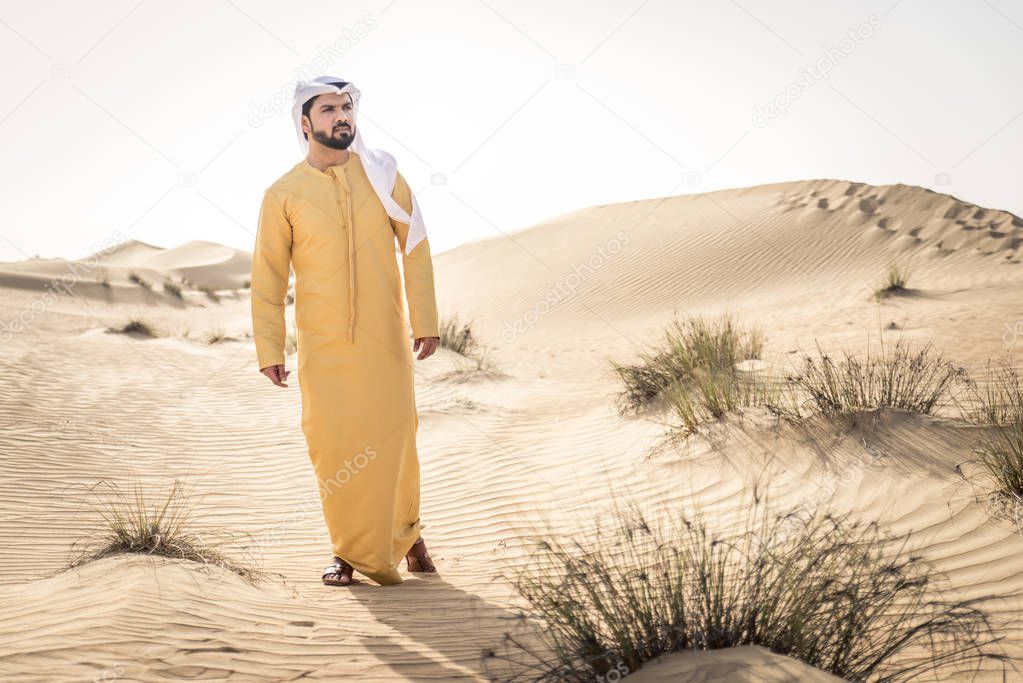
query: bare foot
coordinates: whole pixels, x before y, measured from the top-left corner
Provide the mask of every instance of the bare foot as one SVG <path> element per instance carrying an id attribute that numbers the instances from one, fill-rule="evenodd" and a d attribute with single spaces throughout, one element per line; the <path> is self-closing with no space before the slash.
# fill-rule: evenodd
<path id="1" fill-rule="evenodd" d="M 415 573 L 435 573 L 437 570 L 428 553 L 424 540 L 420 537 L 412 547 L 406 556 L 408 571 Z"/>

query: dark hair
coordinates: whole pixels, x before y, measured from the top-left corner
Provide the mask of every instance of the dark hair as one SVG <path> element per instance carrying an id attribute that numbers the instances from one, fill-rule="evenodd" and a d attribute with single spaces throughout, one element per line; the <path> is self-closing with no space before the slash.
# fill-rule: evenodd
<path id="1" fill-rule="evenodd" d="M 316 95 L 305 102 L 302 108 L 302 116 L 309 117 L 311 112 L 311 109 L 315 101 L 320 95 Z M 328 83 L 339 88 L 346 86 L 349 82 L 341 81 Z M 303 137 L 308 141 L 308 135 L 303 131 Z"/>

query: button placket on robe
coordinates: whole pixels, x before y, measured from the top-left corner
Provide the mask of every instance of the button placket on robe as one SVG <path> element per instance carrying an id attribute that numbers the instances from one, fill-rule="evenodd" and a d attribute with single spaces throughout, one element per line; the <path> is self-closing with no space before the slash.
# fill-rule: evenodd
<path id="1" fill-rule="evenodd" d="M 349 324 L 347 332 L 347 339 L 348 343 L 354 343 L 355 303 L 355 264 L 354 260 L 355 256 L 351 199 L 351 192 L 344 169 L 347 165 L 338 169 L 338 167 L 329 167 L 328 172 L 334 180 L 337 199 L 336 202 L 342 230 L 346 233 L 346 241 L 348 253 L 349 289 L 349 300 L 348 304 L 349 318 Z"/>

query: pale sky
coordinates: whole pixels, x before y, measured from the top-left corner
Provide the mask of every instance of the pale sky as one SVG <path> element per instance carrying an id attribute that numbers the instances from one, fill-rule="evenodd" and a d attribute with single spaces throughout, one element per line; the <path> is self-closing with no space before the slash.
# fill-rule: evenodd
<path id="1" fill-rule="evenodd" d="M 0 60 L 4 64 L 0 97 L 0 260 L 85 256 L 117 234 L 167 247 L 201 238 L 251 251 L 262 191 L 301 159 L 289 111 L 295 78 L 330 74 L 354 82 L 364 94 L 358 124 L 368 146 L 390 150 L 418 197 L 435 255 L 464 242 L 507 233 L 586 206 L 826 176 L 875 184 L 906 183 L 949 193 L 970 202 L 1023 215 L 1020 161 L 1023 157 L 1023 3 L 1006 0 L 835 2 L 625 0 L 618 2 L 504 0 L 275 2 L 259 0 L 109 0 L 98 2 L 0 0 Z M 767 108 L 784 99 L 784 112 Z"/>

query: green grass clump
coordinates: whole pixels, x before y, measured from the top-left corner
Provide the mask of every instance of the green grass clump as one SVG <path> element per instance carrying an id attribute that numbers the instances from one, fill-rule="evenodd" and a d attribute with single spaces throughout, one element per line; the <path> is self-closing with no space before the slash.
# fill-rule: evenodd
<path id="1" fill-rule="evenodd" d="M 640 669 L 645 662 L 671 652 L 760 645 L 851 681 L 906 681 L 929 675 L 945 681 L 957 668 L 986 659 L 1006 660 L 989 648 L 997 642 L 983 605 L 995 595 L 963 600 L 941 598 L 948 583 L 916 554 L 908 553 L 874 523 L 856 522 L 814 509 L 775 515 L 759 504 L 752 508 L 744 527 L 736 533 L 716 533 L 705 520 L 680 514 L 672 525 L 656 525 L 639 513 L 619 514 L 610 537 L 542 538 L 518 572 L 514 585 L 524 599 L 529 637 L 506 633 L 501 656 L 494 650 L 488 656 L 508 662 L 513 674 L 504 680 L 559 681 L 615 680 Z"/>
<path id="2" fill-rule="evenodd" d="M 1019 504 L 1023 504 L 1023 422 L 1016 421 L 1005 425 L 993 425 L 991 435 L 982 438 L 980 445 L 976 449 L 989 476 L 994 481 L 997 492 L 1014 500 Z"/>
<path id="3" fill-rule="evenodd" d="M 104 482 L 113 494 L 97 508 L 103 523 L 96 534 L 78 543 L 78 549 L 69 563 L 69 568 L 77 567 L 94 560 L 118 554 L 133 554 L 156 555 L 226 568 L 251 581 L 260 577 L 262 573 L 258 570 L 231 560 L 201 535 L 192 529 L 190 497 L 183 491 L 180 481 L 176 480 L 163 501 L 150 506 L 141 487 L 136 485 L 132 495 L 125 495 L 115 483 Z"/>
<path id="4" fill-rule="evenodd" d="M 884 278 L 879 286 L 875 287 L 874 292 L 874 298 L 878 300 L 896 294 L 908 291 L 907 287 L 909 276 L 909 271 L 908 267 L 901 266 L 898 262 L 893 260 L 889 263 L 887 271 Z"/>
<path id="5" fill-rule="evenodd" d="M 968 398 L 961 407 L 963 419 L 986 428 L 979 438 L 979 442 L 974 451 L 978 454 L 980 463 L 991 481 L 994 492 L 1012 504 L 1014 518 L 1018 518 L 1020 510 L 1023 506 L 1023 383 L 1016 368 L 1007 359 L 997 369 L 988 361 L 986 382 L 981 386 L 975 381 L 970 380 Z"/>
<path id="6" fill-rule="evenodd" d="M 461 323 L 457 315 L 442 320 L 439 327 L 440 347 L 453 351 L 462 358 L 452 358 L 452 370 L 436 378 L 439 380 L 465 382 L 480 378 L 496 378 L 506 376 L 493 361 L 489 348 L 483 344 L 473 329 L 472 322 Z"/>
<path id="7" fill-rule="evenodd" d="M 865 359 L 846 351 L 842 360 L 833 359 L 817 345 L 818 355 L 804 355 L 802 367 L 785 377 L 741 370 L 741 360 L 761 358 L 763 336 L 757 331 L 743 331 L 727 318 L 713 325 L 699 318 L 681 323 L 674 321 L 661 345 L 640 354 L 640 360 L 632 364 L 611 363 L 625 387 L 618 400 L 622 413 L 647 407 L 669 408 L 674 414 L 682 434 L 693 434 L 703 425 L 746 407 L 762 407 L 795 422 L 814 414 L 830 416 L 850 416 L 862 411 L 889 408 L 930 414 L 954 398 L 954 389 L 969 379 L 966 370 L 935 352 L 929 343 L 914 351 L 902 338 L 887 346 L 882 339 L 879 353 L 868 348 Z"/>
<path id="8" fill-rule="evenodd" d="M 997 368 L 991 360 L 987 361 L 986 376 L 983 385 L 972 379 L 967 380 L 968 389 L 967 398 L 960 406 L 962 417 L 971 423 L 985 425 L 1003 425 L 1023 421 L 1023 385 L 1018 372 L 1009 359 L 1004 359 Z"/>
<path id="9" fill-rule="evenodd" d="M 680 423 L 681 432 L 686 435 L 696 433 L 702 425 L 722 418 L 727 413 L 736 411 L 744 407 L 760 406 L 773 407 L 778 405 L 782 397 L 782 388 L 768 379 L 742 374 L 735 369 L 706 370 L 698 368 L 693 371 L 692 382 L 675 382 L 664 391 L 664 399 Z"/>
<path id="10" fill-rule="evenodd" d="M 677 391 L 677 384 L 687 385 L 691 390 L 699 371 L 716 380 L 733 376 L 736 364 L 744 360 L 760 358 L 763 348 L 763 334 L 758 330 L 742 330 L 728 316 L 710 323 L 701 317 L 692 317 L 683 321 L 673 320 L 665 331 L 663 342 L 639 353 L 639 360 L 628 365 L 612 361 L 612 367 L 624 385 L 624 390 L 620 397 L 620 405 L 622 412 L 639 410 L 665 401 L 667 391 Z"/>
<path id="11" fill-rule="evenodd" d="M 952 389 L 967 377 L 965 369 L 933 352 L 930 342 L 915 352 L 900 338 L 893 346 L 885 347 L 882 341 L 880 353 L 871 355 L 869 348 L 866 358 L 861 360 L 848 352 L 844 352 L 844 359 L 837 362 L 821 350 L 818 343 L 819 357 L 805 356 L 802 372 L 791 379 L 798 390 L 805 394 L 817 412 L 827 415 L 844 415 L 868 409 L 895 408 L 925 414 L 929 414 L 951 397 Z"/>

